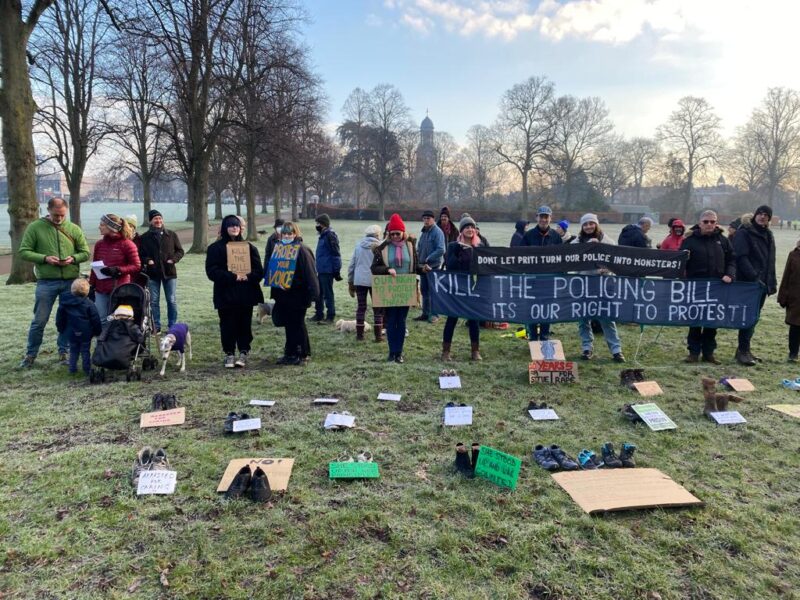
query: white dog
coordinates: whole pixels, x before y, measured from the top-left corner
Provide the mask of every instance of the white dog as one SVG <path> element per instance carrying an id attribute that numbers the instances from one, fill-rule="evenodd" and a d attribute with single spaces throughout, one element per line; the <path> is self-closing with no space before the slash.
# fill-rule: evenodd
<path id="1" fill-rule="evenodd" d="M 268 319 L 271 315 L 274 307 L 274 302 L 267 302 L 263 303 L 259 303 L 257 306 L 257 319 L 259 323 L 263 325 Z"/>
<path id="2" fill-rule="evenodd" d="M 180 372 L 185 372 L 186 368 L 186 353 L 191 361 L 192 356 L 191 345 L 191 337 L 188 325 L 183 323 L 177 323 L 168 329 L 170 330 L 161 338 L 159 347 L 162 354 L 163 362 L 159 376 L 164 376 L 167 363 L 170 354 L 174 349 L 178 354 L 178 363 Z"/>
<path id="3" fill-rule="evenodd" d="M 344 320 L 340 319 L 340 320 L 336 322 L 335 327 L 336 331 L 343 333 L 351 333 L 356 331 L 356 320 Z M 371 331 L 372 327 L 369 323 L 365 322 L 364 325 L 364 331 L 366 332 Z"/>

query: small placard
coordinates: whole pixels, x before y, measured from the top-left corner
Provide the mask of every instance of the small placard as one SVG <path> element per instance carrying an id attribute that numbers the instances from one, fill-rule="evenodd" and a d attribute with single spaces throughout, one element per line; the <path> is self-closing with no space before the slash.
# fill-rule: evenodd
<path id="1" fill-rule="evenodd" d="M 101 260 L 99 261 L 94 261 L 91 263 L 91 267 L 97 279 L 101 280 L 110 278 L 110 276 L 102 273 L 101 269 L 105 267 L 105 262 Z"/>
<path id="2" fill-rule="evenodd" d="M 444 426 L 464 426 L 472 424 L 473 410 L 472 406 L 457 406 L 455 407 L 445 407 L 444 414 Z"/>
<path id="3" fill-rule="evenodd" d="M 740 378 L 726 378 L 726 383 L 733 391 L 742 392 L 753 391 L 756 389 L 753 385 L 748 379 Z"/>
<path id="4" fill-rule="evenodd" d="M 658 431 L 678 428 L 676 425 L 655 403 L 645 403 L 643 404 L 634 404 L 630 407 L 638 414 L 651 430 Z"/>
<path id="5" fill-rule="evenodd" d="M 249 466 L 252 473 L 259 467 L 266 473 L 272 491 L 286 491 L 294 462 L 294 458 L 241 458 L 231 460 L 228 465 L 217 488 L 217 492 L 225 492 L 228 488 L 239 471 L 245 466 Z"/>
<path id="6" fill-rule="evenodd" d="M 555 360 L 533 360 L 529 365 L 529 383 L 544 383 L 548 384 L 565 383 L 573 383 L 578 381 L 577 365 L 573 361 Z"/>
<path id="7" fill-rule="evenodd" d="M 329 479 L 371 479 L 380 477 L 378 464 L 373 462 L 331 462 L 329 465 Z"/>
<path id="8" fill-rule="evenodd" d="M 232 429 L 234 433 L 252 430 L 256 430 L 261 428 L 261 418 L 251 418 L 247 419 L 238 420 L 233 422 Z"/>
<path id="9" fill-rule="evenodd" d="M 800 405 L 782 404 L 776 405 L 768 405 L 768 408 L 775 410 L 796 418 L 800 418 Z"/>
<path id="10" fill-rule="evenodd" d="M 314 399 L 313 404 L 336 404 L 340 401 L 339 400 L 335 398 L 318 398 Z"/>
<path id="11" fill-rule="evenodd" d="M 324 424 L 324 428 L 339 427 L 352 428 L 355 423 L 355 417 L 351 415 L 346 415 L 335 413 L 329 413 L 326 417 Z"/>
<path id="12" fill-rule="evenodd" d="M 137 495 L 167 494 L 173 494 L 176 486 L 177 472 L 164 470 L 149 470 L 140 473 L 137 488 Z"/>
<path id="13" fill-rule="evenodd" d="M 532 361 L 542 360 L 549 361 L 565 361 L 565 356 L 561 341 L 559 340 L 548 340 L 544 341 L 529 341 L 529 347 Z"/>
<path id="14" fill-rule="evenodd" d="M 533 409 L 528 411 L 528 412 L 532 419 L 537 421 L 544 420 L 559 420 L 559 417 L 553 409 Z"/>
<path id="15" fill-rule="evenodd" d="M 401 400 L 401 394 L 399 394 L 380 392 L 377 399 L 380 400 L 398 402 Z"/>
<path id="16" fill-rule="evenodd" d="M 271 400 L 267 400 L 251 399 L 249 403 L 251 405 L 256 406 L 273 407 L 276 401 Z"/>
<path id="17" fill-rule="evenodd" d="M 637 382 L 633 383 L 634 388 L 638 391 L 640 395 L 645 397 L 649 396 L 653 396 L 663 394 L 663 390 L 660 388 L 659 384 L 655 381 L 645 381 L 641 382 Z"/>
<path id="18" fill-rule="evenodd" d="M 447 376 L 445 377 L 439 377 L 440 389 L 460 389 L 461 385 L 460 376 Z"/>
<path id="19" fill-rule="evenodd" d="M 227 263 L 228 271 L 235 273 L 237 275 L 247 275 L 251 272 L 250 253 L 250 246 L 249 242 L 232 242 L 228 241 L 226 245 L 227 255 Z"/>
<path id="20" fill-rule="evenodd" d="M 486 446 L 481 446 L 475 471 L 475 475 L 488 480 L 496 485 L 509 488 L 513 490 L 516 488 L 522 461 L 516 457 Z"/>
<path id="21" fill-rule="evenodd" d="M 140 428 L 158 427 L 183 424 L 185 421 L 185 407 L 178 407 L 178 408 L 141 414 L 140 419 Z"/>
<path id="22" fill-rule="evenodd" d="M 371 292 L 372 296 L 372 304 L 376 307 L 414 307 L 419 306 L 417 276 L 414 274 L 399 274 L 395 276 L 387 275 L 373 276 Z"/>
<path id="23" fill-rule="evenodd" d="M 738 411 L 723 411 L 721 412 L 712 412 L 708 414 L 717 424 L 724 425 L 731 425 L 745 423 L 747 422 Z"/>

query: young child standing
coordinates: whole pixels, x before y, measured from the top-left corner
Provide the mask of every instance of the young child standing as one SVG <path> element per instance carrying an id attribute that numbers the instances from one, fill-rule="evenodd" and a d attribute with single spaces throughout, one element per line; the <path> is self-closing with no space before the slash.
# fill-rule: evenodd
<path id="1" fill-rule="evenodd" d="M 73 281 L 70 292 L 61 293 L 56 319 L 56 325 L 59 333 L 66 333 L 69 341 L 69 373 L 73 374 L 77 372 L 77 365 L 79 356 L 81 357 L 83 371 L 88 375 L 91 369 L 90 356 L 90 347 L 92 338 L 100 335 L 102 326 L 98 311 L 94 303 L 88 299 L 89 289 L 89 282 L 83 278 L 78 278 Z"/>

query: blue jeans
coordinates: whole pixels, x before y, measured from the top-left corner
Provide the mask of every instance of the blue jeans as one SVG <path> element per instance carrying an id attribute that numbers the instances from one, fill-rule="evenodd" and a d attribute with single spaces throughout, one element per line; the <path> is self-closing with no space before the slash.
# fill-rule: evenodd
<path id="1" fill-rule="evenodd" d="M 152 316 L 156 330 L 161 330 L 160 309 L 160 291 L 162 285 L 167 304 L 168 328 L 175 324 L 178 318 L 176 289 L 177 285 L 177 278 L 158 280 L 151 279 L 148 283 Z"/>
<path id="2" fill-rule="evenodd" d="M 82 366 L 84 373 L 88 375 L 91 369 L 90 354 L 91 338 L 85 341 L 79 338 L 70 339 L 69 354 L 69 373 L 77 373 L 77 364 L 79 356 L 82 360 Z"/>
<path id="3" fill-rule="evenodd" d="M 327 319 L 332 320 L 335 315 L 334 293 L 333 289 L 334 277 L 332 273 L 319 273 L 318 276 L 320 287 L 320 295 L 315 304 L 315 316 L 321 320 L 324 316 L 323 304 L 327 311 Z"/>
<path id="4" fill-rule="evenodd" d="M 101 322 L 105 324 L 109 311 L 110 298 L 110 294 L 106 294 L 95 292 L 95 298 L 94 302 L 98 312 Z"/>
<path id="5" fill-rule="evenodd" d="M 611 353 L 614 354 L 621 353 L 622 349 L 621 344 L 615 323 L 612 321 L 599 319 L 603 332 L 604 337 Z M 581 340 L 582 351 L 593 350 L 593 345 L 594 337 L 591 326 L 591 319 L 583 319 L 578 322 L 578 327 Z"/>
<path id="6" fill-rule="evenodd" d="M 33 310 L 34 316 L 29 328 L 26 355 L 36 357 L 38 353 L 42 342 L 44 331 L 56 300 L 61 293 L 70 291 L 73 280 L 41 279 L 37 283 L 35 293 L 35 302 Z M 68 353 L 68 336 L 63 333 L 58 335 L 57 344 L 59 353 Z"/>
<path id="7" fill-rule="evenodd" d="M 395 355 L 402 354 L 405 339 L 406 327 L 406 319 L 409 311 L 409 307 L 388 307 L 384 309 L 384 324 L 387 334 L 387 340 L 390 353 Z"/>

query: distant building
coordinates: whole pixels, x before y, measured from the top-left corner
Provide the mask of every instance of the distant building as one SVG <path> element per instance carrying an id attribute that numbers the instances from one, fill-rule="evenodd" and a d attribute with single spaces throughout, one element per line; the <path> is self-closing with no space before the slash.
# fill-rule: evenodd
<path id="1" fill-rule="evenodd" d="M 431 119 L 426 115 L 420 126 L 420 141 L 416 151 L 416 162 L 414 176 L 415 190 L 417 198 L 424 204 L 429 204 L 436 201 L 436 189 L 435 174 L 437 159 L 437 153 L 434 141 L 434 125 Z"/>

